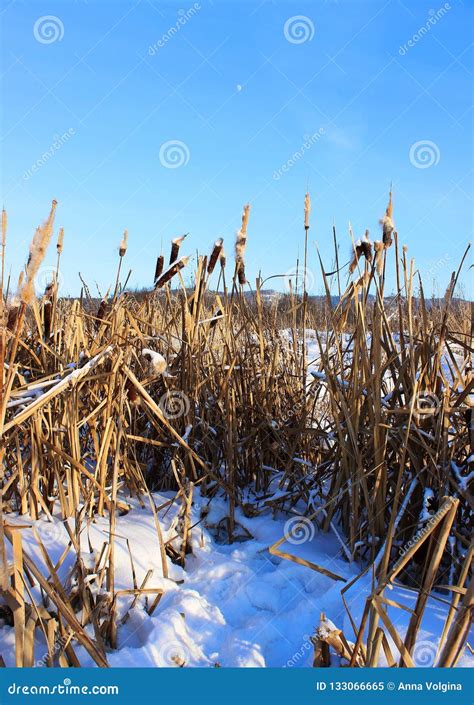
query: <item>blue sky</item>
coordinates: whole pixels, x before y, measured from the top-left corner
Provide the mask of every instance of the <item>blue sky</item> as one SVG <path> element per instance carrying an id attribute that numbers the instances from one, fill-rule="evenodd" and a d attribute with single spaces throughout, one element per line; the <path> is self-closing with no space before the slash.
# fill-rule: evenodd
<path id="1" fill-rule="evenodd" d="M 4 0 L 2 16 L 3 42 L 2 198 L 9 215 L 8 262 L 15 280 L 23 264 L 34 228 L 46 217 L 52 197 L 59 201 L 56 224 L 66 229 L 62 269 L 62 293 L 79 293 L 78 269 L 95 292 L 95 281 L 103 292 L 113 280 L 123 228 L 129 230 L 129 247 L 123 268 L 133 270 L 130 285 L 139 287 L 151 284 L 156 255 L 177 235 L 190 231 L 183 253 L 208 252 L 216 237 L 223 237 L 230 258 L 244 202 L 251 201 L 246 273 L 252 284 L 260 269 L 264 277 L 289 271 L 303 251 L 303 199 L 308 184 L 312 200 L 309 268 L 313 271 L 312 294 L 323 290 L 316 257 L 317 245 L 329 270 L 332 258 L 332 225 L 335 220 L 344 262 L 350 247 L 349 220 L 357 237 L 368 227 L 372 240 L 377 238 L 391 180 L 394 188 L 394 217 L 400 238 L 424 275 L 426 293 L 443 291 L 472 233 L 472 140 L 473 2 L 392 0 L 285 2 L 209 0 L 172 2 L 104 0 L 12 0 Z M 472 297 L 472 283 L 467 273 L 463 279 L 464 292 Z M 46 265 L 52 265 L 56 257 L 52 247 Z"/>

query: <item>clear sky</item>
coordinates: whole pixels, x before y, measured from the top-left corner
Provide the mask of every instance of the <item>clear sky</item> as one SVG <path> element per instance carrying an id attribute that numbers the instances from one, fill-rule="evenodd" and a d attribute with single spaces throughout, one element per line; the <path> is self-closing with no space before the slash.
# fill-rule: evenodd
<path id="1" fill-rule="evenodd" d="M 95 281 L 104 292 L 113 280 L 122 231 L 127 227 L 130 242 L 123 268 L 132 269 L 131 286 L 150 286 L 156 257 L 173 236 L 190 232 L 182 253 L 209 252 L 215 237 L 223 237 L 230 258 L 244 202 L 251 202 L 247 256 L 247 278 L 288 272 L 303 253 L 303 198 L 308 184 L 312 200 L 309 267 L 314 273 L 312 293 L 322 292 L 315 243 L 319 248 L 329 270 L 332 258 L 332 225 L 335 220 L 344 262 L 350 247 L 349 220 L 357 237 L 368 227 L 372 240 L 377 238 L 391 180 L 394 193 L 394 219 L 401 239 L 423 273 L 427 293 L 443 291 L 472 233 L 472 144 L 473 0 L 378 0 L 246 1 L 212 0 L 165 2 L 154 0 L 4 0 L 2 7 L 3 48 L 2 197 L 9 216 L 8 263 L 16 280 L 36 226 L 47 216 L 52 197 L 58 199 L 57 224 L 65 227 L 61 293 L 79 293 L 78 269 L 95 292 Z M 472 279 L 464 275 L 464 293 L 472 297 Z M 52 246 L 46 263 L 52 265 L 56 254 Z"/>

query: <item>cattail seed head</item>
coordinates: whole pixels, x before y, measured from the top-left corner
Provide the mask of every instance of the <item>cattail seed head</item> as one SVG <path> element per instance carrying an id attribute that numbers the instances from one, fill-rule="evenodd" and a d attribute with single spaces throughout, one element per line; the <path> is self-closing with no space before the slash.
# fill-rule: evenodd
<path id="1" fill-rule="evenodd" d="M 167 363 L 165 358 L 159 353 L 154 351 L 147 348 L 144 348 L 141 353 L 142 357 L 148 362 L 154 374 L 159 375 L 163 374 L 167 368 Z"/>
<path id="2" fill-rule="evenodd" d="M 53 200 L 49 216 L 46 222 L 37 229 L 30 247 L 30 253 L 26 271 L 26 280 L 19 293 L 22 303 L 29 304 L 34 296 L 34 281 L 40 266 L 43 260 L 52 235 L 55 214 L 57 205 L 57 201 Z"/>
<path id="3" fill-rule="evenodd" d="M 57 254 L 61 254 L 63 249 L 64 232 L 64 228 L 62 226 L 59 231 L 56 250 L 57 249 Z"/>
<path id="4" fill-rule="evenodd" d="M 170 265 L 174 263 L 178 258 L 179 252 L 181 245 L 186 237 L 187 237 L 188 233 L 187 233 L 172 240 L 172 244 L 169 263 Z"/>
<path id="5" fill-rule="evenodd" d="M 164 265 L 164 259 L 163 255 L 159 255 L 157 258 L 156 262 L 154 278 L 154 283 L 155 285 L 157 281 L 161 275 L 163 271 Z"/>
<path id="6" fill-rule="evenodd" d="M 126 254 L 128 239 L 128 230 L 124 230 L 124 234 L 119 247 L 119 256 L 122 257 Z"/>
<path id="7" fill-rule="evenodd" d="M 214 270 L 215 266 L 220 255 L 223 247 L 223 238 L 218 238 L 215 243 L 210 257 L 207 269 L 208 274 L 211 275 Z"/>
<path id="8" fill-rule="evenodd" d="M 304 209 L 304 226 L 306 230 L 309 229 L 309 218 L 311 209 L 311 205 L 309 192 L 307 192 L 305 196 Z"/>
<path id="9" fill-rule="evenodd" d="M 375 241 L 374 245 L 375 253 L 375 263 L 378 276 L 382 276 L 383 272 L 383 257 L 384 247 L 383 242 L 379 241 Z"/>
<path id="10" fill-rule="evenodd" d="M 182 269 L 187 265 L 189 261 L 189 257 L 182 257 L 177 261 L 172 264 L 158 279 L 155 284 L 155 289 L 160 289 L 168 282 Z"/>
<path id="11" fill-rule="evenodd" d="M 243 286 L 246 282 L 245 269 L 245 254 L 247 239 L 247 230 L 250 208 L 250 204 L 245 204 L 243 211 L 241 228 L 237 233 L 236 238 L 235 251 L 236 269 L 239 283 Z"/>
<path id="12" fill-rule="evenodd" d="M 389 196 L 389 200 L 384 217 L 379 221 L 382 226 L 383 236 L 383 243 L 385 248 L 388 249 L 392 244 L 392 234 L 395 228 L 392 216 L 393 216 L 393 210 L 392 191 L 390 191 Z"/>
<path id="13" fill-rule="evenodd" d="M 368 238 L 368 230 L 365 231 L 364 239 L 358 241 L 354 244 L 353 255 L 349 268 L 349 272 L 352 274 L 357 266 L 358 262 L 361 257 L 364 257 L 366 261 L 370 264 L 372 261 L 372 244 Z"/>

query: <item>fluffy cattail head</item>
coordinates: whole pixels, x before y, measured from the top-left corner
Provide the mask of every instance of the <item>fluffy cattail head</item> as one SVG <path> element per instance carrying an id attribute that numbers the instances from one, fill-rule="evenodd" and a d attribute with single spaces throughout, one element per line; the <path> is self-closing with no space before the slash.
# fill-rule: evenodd
<path id="1" fill-rule="evenodd" d="M 392 191 L 390 191 L 389 200 L 384 217 L 380 221 L 382 226 L 383 236 L 383 243 L 385 248 L 388 249 L 392 244 L 392 234 L 395 228 L 392 216 L 393 216 L 393 212 Z"/>
<path id="2" fill-rule="evenodd" d="M 61 254 L 63 249 L 64 232 L 64 228 L 62 226 L 59 231 L 56 249 L 58 254 Z"/>
<path id="3" fill-rule="evenodd" d="M 383 257 L 384 247 L 383 242 L 379 241 L 375 241 L 374 245 L 375 253 L 375 264 L 378 276 L 382 276 L 383 272 Z"/>
<path id="4" fill-rule="evenodd" d="M 120 243 L 119 250 L 119 256 L 122 257 L 126 254 L 127 247 L 128 241 L 128 230 L 125 230 L 123 236 L 123 237 Z"/>
<path id="5" fill-rule="evenodd" d="M 50 213 L 46 222 L 37 229 L 30 247 L 30 253 L 26 271 L 26 280 L 19 293 L 22 303 L 29 304 L 34 296 L 34 281 L 40 266 L 43 260 L 52 235 L 55 213 L 57 205 L 57 201 L 53 199 Z"/>
<path id="6" fill-rule="evenodd" d="M 209 275 L 213 272 L 218 259 L 221 253 L 223 246 L 223 238 L 218 238 L 215 243 L 208 264 L 207 271 Z"/>
<path id="7" fill-rule="evenodd" d="M 370 264 L 372 261 L 372 244 L 368 238 L 368 229 L 365 233 L 364 239 L 357 241 L 354 246 L 352 260 L 349 267 L 349 272 L 352 274 L 356 267 L 360 258 L 364 257 L 366 261 Z"/>
<path id="8" fill-rule="evenodd" d="M 167 367 L 167 363 L 164 357 L 159 353 L 144 347 L 141 354 L 144 359 L 148 362 L 153 373 L 157 375 L 161 375 L 165 372 Z"/>
<path id="9" fill-rule="evenodd" d="M 242 286 L 246 283 L 245 268 L 245 254 L 247 239 L 247 229 L 250 209 L 250 205 L 246 204 L 243 210 L 241 230 L 237 231 L 235 248 L 236 270 L 239 282 Z"/>
<path id="10" fill-rule="evenodd" d="M 305 196 L 304 209 L 304 226 L 306 230 L 309 229 L 309 218 L 311 209 L 311 205 L 309 192 L 307 192 Z"/>

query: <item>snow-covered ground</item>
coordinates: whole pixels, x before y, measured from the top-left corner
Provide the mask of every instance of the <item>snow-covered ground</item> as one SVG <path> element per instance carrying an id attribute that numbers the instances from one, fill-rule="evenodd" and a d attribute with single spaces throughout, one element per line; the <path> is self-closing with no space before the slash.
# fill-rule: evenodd
<path id="1" fill-rule="evenodd" d="M 116 518 L 116 590 L 133 587 L 130 557 L 126 544 L 128 538 L 139 585 L 150 568 L 153 573 L 146 587 L 164 588 L 164 596 L 151 617 L 145 610 L 145 597 L 139 600 L 125 623 L 118 628 L 118 649 L 107 654 L 109 665 L 150 667 L 183 665 L 194 667 L 311 667 L 313 648 L 309 638 L 318 624 L 321 611 L 352 641 L 354 635 L 339 592 L 344 585 L 308 568 L 270 554 L 267 548 L 284 535 L 289 517 L 283 515 L 273 518 L 270 510 L 250 520 L 237 511 L 236 520 L 252 534 L 253 539 L 227 545 L 216 542 L 214 526 L 229 511 L 224 499 L 214 498 L 206 515 L 207 502 L 196 489 L 192 511 L 192 554 L 187 556 L 185 570 L 168 560 L 169 578 L 164 580 L 153 514 L 132 500 L 130 513 Z M 293 543 L 282 544 L 281 550 L 302 556 L 350 580 L 361 572 L 362 567 L 345 560 L 338 538 L 334 533 L 322 534 L 308 521 Z M 445 603 L 430 598 L 414 653 L 415 664 L 422 666 L 432 666 L 447 607 Z M 53 523 L 41 520 L 34 523 L 53 560 L 58 560 L 68 542 L 63 523 L 56 518 Z M 109 525 L 107 519 L 97 518 L 81 536 L 84 558 L 89 552 L 89 539 L 95 551 L 99 551 L 107 538 Z M 360 621 L 365 599 L 370 590 L 370 571 L 345 594 L 355 622 Z M 9 667 L 14 665 L 14 629 L 5 626 L 0 633 L 0 653 Z M 39 566 L 44 564 L 32 530 L 22 529 L 24 548 Z M 173 536 L 169 532 L 179 507 L 174 503 L 158 513 L 166 541 Z M 410 614 L 390 606 L 389 614 L 400 633 L 404 633 Z M 412 607 L 416 596 L 408 590 L 394 588 L 388 597 Z M 61 579 L 67 582 L 74 558 L 72 552 L 59 571 Z M 82 666 L 95 665 L 84 650 L 75 643 L 75 649 Z M 119 618 L 128 610 L 133 598 L 128 596 L 119 599 Z M 34 661 L 39 662 L 44 655 L 45 645 L 38 636 Z M 153 494 L 155 506 L 160 506 L 173 496 Z M 466 651 L 458 665 L 474 666 L 474 660 Z M 7 522 L 27 524 L 25 517 L 17 518 L 10 515 Z"/>

